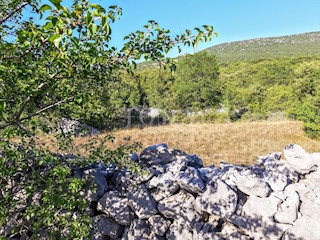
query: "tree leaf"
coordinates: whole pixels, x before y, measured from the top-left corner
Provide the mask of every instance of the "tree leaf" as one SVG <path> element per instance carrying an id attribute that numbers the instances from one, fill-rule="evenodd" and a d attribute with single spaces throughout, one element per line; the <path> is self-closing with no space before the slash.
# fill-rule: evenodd
<path id="1" fill-rule="evenodd" d="M 51 36 L 50 36 L 48 40 L 49 42 L 53 42 L 57 39 L 61 37 L 60 34 L 55 34 Z"/>
<path id="2" fill-rule="evenodd" d="M 86 16 L 86 24 L 89 25 L 90 24 L 92 19 L 91 14 L 89 11 Z"/>
<path id="3" fill-rule="evenodd" d="M 57 7 L 58 6 L 60 6 L 60 3 L 63 1 L 61 0 L 48 0 Z"/>
<path id="4" fill-rule="evenodd" d="M 55 34 L 51 36 L 50 36 L 48 40 L 50 41 L 48 42 L 52 42 L 57 48 L 59 47 L 59 43 L 60 43 L 62 39 L 60 34 Z"/>
<path id="5" fill-rule="evenodd" d="M 39 12 L 47 11 L 48 10 L 52 10 L 52 7 L 46 4 L 45 4 L 41 6 L 39 10 Z"/>
<path id="6" fill-rule="evenodd" d="M 83 100 L 82 96 L 76 96 L 75 99 L 74 99 L 77 104 L 81 104 L 83 101 Z"/>
<path id="7" fill-rule="evenodd" d="M 3 112 L 6 106 L 6 102 L 4 100 L 0 100 L 0 116 L 4 115 L 3 114 Z"/>
<path id="8" fill-rule="evenodd" d="M 97 29 L 97 25 L 93 23 L 92 25 L 91 23 L 90 29 L 89 29 L 92 35 L 94 35 L 96 33 Z"/>

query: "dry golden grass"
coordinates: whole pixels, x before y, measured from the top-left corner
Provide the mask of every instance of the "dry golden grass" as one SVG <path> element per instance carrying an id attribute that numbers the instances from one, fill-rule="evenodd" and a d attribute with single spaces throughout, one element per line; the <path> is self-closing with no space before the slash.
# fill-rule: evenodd
<path id="1" fill-rule="evenodd" d="M 293 121 L 287 121 L 271 122 L 264 121 L 260 122 L 247 122 L 214 124 L 189 124 L 169 125 L 154 127 L 148 127 L 141 129 L 136 129 L 120 130 L 113 133 L 115 137 L 114 146 L 124 143 L 124 138 L 131 137 L 131 142 L 141 142 L 144 147 L 158 143 L 167 143 L 169 147 L 183 150 L 190 154 L 197 154 L 203 159 L 206 165 L 216 164 L 217 166 L 221 161 L 238 164 L 250 164 L 254 163 L 258 156 L 265 155 L 271 152 L 279 152 L 287 145 L 291 143 L 295 143 L 300 145 L 309 152 L 320 152 L 320 142 L 308 138 L 303 131 L 301 122 Z M 75 142 L 78 144 L 88 141 L 89 138 L 78 138 Z M 103 133 L 99 138 L 104 136 Z"/>

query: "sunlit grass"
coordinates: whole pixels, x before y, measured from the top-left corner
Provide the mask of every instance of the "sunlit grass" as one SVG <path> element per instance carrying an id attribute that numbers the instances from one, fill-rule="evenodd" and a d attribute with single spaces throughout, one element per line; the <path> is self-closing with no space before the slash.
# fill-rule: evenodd
<path id="1" fill-rule="evenodd" d="M 132 142 L 141 142 L 143 147 L 159 143 L 167 143 L 169 147 L 183 150 L 190 154 L 198 154 L 204 161 L 206 165 L 218 164 L 222 161 L 240 164 L 250 164 L 254 163 L 258 156 L 264 155 L 270 152 L 277 152 L 282 151 L 285 146 L 291 143 L 295 143 L 300 145 L 308 151 L 313 152 L 320 152 L 320 142 L 308 138 L 303 131 L 301 122 L 291 121 L 287 121 L 271 122 L 264 121 L 260 122 L 245 122 L 217 124 L 189 124 L 169 125 L 153 127 L 146 127 L 142 129 L 133 129 L 121 130 L 114 132 L 115 140 L 113 144 L 108 144 L 111 148 L 124 143 L 124 138 L 130 137 Z M 90 137 L 76 139 L 76 144 L 84 143 L 90 139 Z M 102 138 L 106 134 L 102 134 L 98 137 Z"/>

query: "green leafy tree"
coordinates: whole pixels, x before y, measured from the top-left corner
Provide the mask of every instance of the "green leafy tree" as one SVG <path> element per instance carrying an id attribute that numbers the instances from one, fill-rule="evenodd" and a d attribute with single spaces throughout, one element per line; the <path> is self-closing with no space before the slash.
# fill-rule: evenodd
<path id="1" fill-rule="evenodd" d="M 178 68 L 176 74 L 175 81 L 172 87 L 172 90 L 175 97 L 176 104 L 179 109 L 200 109 L 216 107 L 220 103 L 221 99 L 221 91 L 218 83 L 219 69 L 216 59 L 214 55 L 210 55 L 205 52 L 200 52 L 193 55 L 188 55 L 182 58 L 179 62 Z"/>
<path id="2" fill-rule="evenodd" d="M 105 87 L 117 81 L 114 74 L 121 70 L 132 72 L 136 67 L 135 61 L 142 59 L 157 61 L 161 66 L 175 69 L 174 61 L 165 58 L 166 53 L 174 47 L 182 45 L 196 45 L 200 41 L 210 39 L 213 32 L 213 27 L 204 25 L 202 29 L 196 27 L 194 35 L 189 29 L 178 35 L 171 35 L 170 31 L 162 28 L 154 21 L 150 21 L 140 30 L 125 36 L 123 48 L 117 49 L 110 45 L 113 23 L 122 15 L 122 9 L 117 6 L 104 7 L 86 0 L 74 0 L 70 7 L 63 6 L 62 0 L 50 0 L 44 4 L 39 0 L 0 0 L 0 7 L 0 159 L 0 230 L 9 224 L 12 228 L 6 229 L 5 235 L 10 238 L 27 238 L 31 235 L 36 239 L 43 235 L 50 239 L 79 239 L 87 236 L 90 228 L 85 212 L 85 203 L 79 196 L 79 192 L 85 182 L 70 177 L 72 167 L 69 163 L 46 151 L 34 149 L 33 133 L 40 127 L 38 119 L 50 121 L 51 117 L 70 116 L 78 116 L 88 118 L 98 115 L 109 114 L 111 110 L 110 97 Z M 92 144 L 91 154 L 82 157 L 77 164 L 84 164 L 100 159 L 108 160 L 117 159 L 125 162 L 127 154 L 134 146 L 123 146 L 115 151 L 104 149 Z M 22 138 L 23 144 L 19 147 L 6 141 L 16 135 L 29 138 Z M 32 18 L 26 19 L 23 13 L 26 9 L 33 13 Z"/>

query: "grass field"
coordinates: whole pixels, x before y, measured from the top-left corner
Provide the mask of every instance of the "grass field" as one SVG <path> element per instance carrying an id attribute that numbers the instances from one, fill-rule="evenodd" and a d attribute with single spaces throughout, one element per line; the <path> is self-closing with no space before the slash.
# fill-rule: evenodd
<path id="1" fill-rule="evenodd" d="M 213 164 L 218 165 L 221 161 L 238 164 L 250 164 L 254 163 L 258 156 L 265 155 L 271 152 L 277 152 L 282 151 L 285 146 L 291 143 L 299 144 L 309 152 L 320 152 L 320 141 L 313 140 L 307 137 L 303 131 L 301 122 L 291 121 L 282 121 L 274 122 L 263 121 L 261 122 L 245 122 L 217 124 L 189 124 L 169 125 L 153 127 L 148 127 L 141 129 L 133 129 L 121 130 L 114 132 L 115 139 L 113 147 L 124 142 L 123 138 L 130 137 L 132 142 L 138 141 L 142 143 L 144 147 L 158 143 L 167 143 L 169 147 L 183 150 L 190 154 L 198 154 L 204 161 L 207 166 Z M 75 139 L 77 144 L 82 143 L 91 139 L 87 137 Z M 103 133 L 98 137 L 104 137 Z"/>

